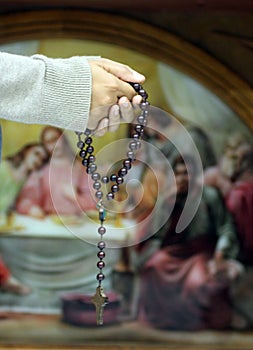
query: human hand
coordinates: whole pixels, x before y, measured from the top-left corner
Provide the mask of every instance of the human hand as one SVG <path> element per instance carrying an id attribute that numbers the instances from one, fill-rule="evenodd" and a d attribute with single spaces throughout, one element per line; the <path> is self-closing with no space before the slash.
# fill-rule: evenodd
<path id="1" fill-rule="evenodd" d="M 37 219 L 44 219 L 45 215 L 44 211 L 38 206 L 34 205 L 29 209 L 28 215 Z"/>
<path id="2" fill-rule="evenodd" d="M 62 196 L 66 199 L 69 199 L 67 200 L 74 202 L 72 203 L 76 202 L 77 195 L 75 189 L 74 190 L 73 186 L 64 184 L 64 185 L 61 191 L 62 192 Z"/>
<path id="3" fill-rule="evenodd" d="M 104 133 L 107 131 L 116 131 L 120 123 L 120 115 L 125 121 L 129 122 L 133 120 L 134 114 L 134 110 L 133 105 L 141 103 L 142 97 L 137 95 L 134 89 L 128 82 L 144 83 L 145 77 L 124 64 L 112 61 L 108 59 L 101 58 L 97 60 L 90 60 L 89 62 L 92 74 L 92 86 L 91 109 L 91 115 L 89 119 L 87 127 L 92 130 L 97 129 L 104 129 Z M 106 115 L 100 108 L 104 106 L 109 109 Z"/>
<path id="4" fill-rule="evenodd" d="M 230 280 L 234 280 L 241 276 L 244 271 L 244 268 L 242 264 L 235 260 L 229 259 L 225 259 L 216 254 L 213 259 L 209 261 L 208 266 L 209 273 L 214 276 L 223 278 L 225 277 L 229 279 Z"/>

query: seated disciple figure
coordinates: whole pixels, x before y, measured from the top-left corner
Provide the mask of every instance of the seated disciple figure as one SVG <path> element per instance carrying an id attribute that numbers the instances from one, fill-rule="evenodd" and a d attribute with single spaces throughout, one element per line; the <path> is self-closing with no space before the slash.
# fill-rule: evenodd
<path id="1" fill-rule="evenodd" d="M 204 180 L 205 184 L 217 188 L 221 193 L 224 198 L 233 186 L 233 181 L 234 173 L 236 170 L 237 164 L 240 159 L 240 154 L 250 148 L 251 146 L 249 142 L 242 133 L 236 133 L 229 136 L 224 146 L 224 150 L 222 155 L 217 164 L 212 166 L 207 167 L 204 172 Z"/>
<path id="2" fill-rule="evenodd" d="M 176 228 L 185 205 L 187 196 L 191 197 L 191 202 L 196 201 L 197 186 L 200 186 L 193 158 L 188 155 L 176 155 L 171 163 L 175 178 L 174 187 L 160 199 L 153 217 L 147 229 L 152 229 L 152 225 L 159 228 L 153 236 L 147 232 L 148 239 L 140 243 L 136 248 L 137 252 L 133 262 L 140 275 L 140 290 L 139 321 L 156 328 L 165 329 L 197 330 L 204 329 L 225 329 L 235 325 L 235 320 L 239 317 L 231 307 L 230 294 L 230 288 L 233 281 L 242 273 L 242 266 L 234 260 L 238 252 L 238 244 L 236 232 L 231 216 L 227 210 L 218 191 L 212 187 L 204 186 L 197 210 L 193 218 L 185 228 L 178 232 Z M 190 177 L 194 186 L 189 190 Z"/>
<path id="3" fill-rule="evenodd" d="M 240 249 L 238 258 L 245 266 L 245 272 L 242 277 L 236 284 L 233 289 L 232 298 L 233 303 L 239 312 L 241 312 L 248 321 L 248 326 L 251 328 L 253 324 L 253 294 L 252 290 L 253 276 L 253 148 L 240 147 L 237 151 L 238 155 L 238 162 L 233 177 L 234 181 L 232 187 L 226 196 L 225 201 L 228 209 L 231 213 L 234 219 L 238 234 Z"/>
<path id="4" fill-rule="evenodd" d="M 233 179 L 234 179 L 233 186 L 226 196 L 225 200 L 227 207 L 233 216 L 239 237 L 240 247 L 239 259 L 245 264 L 253 265 L 253 200 L 253 147 L 243 149 L 242 147 L 237 149 L 238 159 L 238 164 L 235 169 Z"/>
<path id="5" fill-rule="evenodd" d="M 1 184 L 0 189 L 0 209 L 2 229 L 9 229 L 14 224 L 13 219 L 13 213 L 15 201 L 22 186 L 30 174 L 41 167 L 45 162 L 47 158 L 47 154 L 43 146 L 38 143 L 30 143 L 32 144 L 27 144 L 20 150 L 13 155 L 7 157 L 1 162 L 0 169 L 0 180 Z M 17 294 L 26 294 L 30 292 L 30 288 L 24 285 L 16 278 L 12 275 L 2 259 L 0 259 L 0 291 L 10 292 Z"/>
<path id="6" fill-rule="evenodd" d="M 28 179 L 21 191 L 16 204 L 18 213 L 29 215 L 38 218 L 42 218 L 48 215 L 74 215 L 79 216 L 85 211 L 95 209 L 96 204 L 89 186 L 88 179 L 88 175 L 82 165 L 78 157 L 76 157 L 66 136 L 61 129 L 52 126 L 48 126 L 43 129 L 41 136 L 41 140 L 50 157 L 50 161 L 42 168 L 38 172 L 34 172 Z"/>

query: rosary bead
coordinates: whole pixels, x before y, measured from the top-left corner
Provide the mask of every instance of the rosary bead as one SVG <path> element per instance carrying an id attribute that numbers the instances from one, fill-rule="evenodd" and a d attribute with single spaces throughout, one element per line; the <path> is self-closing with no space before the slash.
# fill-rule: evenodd
<path id="1" fill-rule="evenodd" d="M 148 98 L 148 94 L 146 92 L 143 88 L 140 88 L 138 91 L 139 95 L 141 95 L 143 99 L 147 99 Z"/>
<path id="2" fill-rule="evenodd" d="M 100 226 L 98 229 L 98 233 L 101 235 L 104 235 L 106 232 L 106 228 L 104 226 Z"/>
<path id="3" fill-rule="evenodd" d="M 91 130 L 87 128 L 84 133 L 87 137 L 88 136 L 91 134 Z"/>
<path id="4" fill-rule="evenodd" d="M 105 266 L 105 263 L 101 260 L 97 262 L 97 267 L 102 270 Z"/>
<path id="5" fill-rule="evenodd" d="M 112 192 L 108 192 L 107 197 L 108 200 L 110 200 L 114 199 L 114 194 Z"/>
<path id="6" fill-rule="evenodd" d="M 112 174 L 110 178 L 110 179 L 112 182 L 116 181 L 117 177 L 117 175 L 116 174 Z"/>
<path id="7" fill-rule="evenodd" d="M 100 273 L 98 274 L 97 275 L 97 280 L 100 281 L 104 280 L 104 274 Z"/>
<path id="8" fill-rule="evenodd" d="M 101 183 L 97 181 L 95 183 L 94 181 L 93 187 L 94 189 L 99 190 L 101 187 Z"/>
<path id="9" fill-rule="evenodd" d="M 138 83 L 133 83 L 132 85 L 136 92 L 140 92 L 138 91 L 142 88 L 140 84 Z"/>
<path id="10" fill-rule="evenodd" d="M 149 105 L 149 102 L 147 101 L 142 101 L 139 106 L 141 106 L 139 107 L 143 110 L 146 110 Z"/>
<path id="11" fill-rule="evenodd" d="M 109 182 L 109 177 L 107 176 L 103 176 L 101 180 L 102 182 L 106 184 L 107 183 Z"/>
<path id="12" fill-rule="evenodd" d="M 128 158 L 132 160 L 132 161 L 135 160 L 135 155 L 133 151 L 128 151 L 127 154 Z"/>
<path id="13" fill-rule="evenodd" d="M 136 145 L 136 149 L 142 148 L 141 147 L 141 141 L 139 140 L 137 140 L 135 141 Z"/>
<path id="14" fill-rule="evenodd" d="M 103 192 L 100 190 L 98 190 L 98 192 L 97 190 L 95 194 L 96 198 L 100 199 L 103 198 Z"/>
<path id="15" fill-rule="evenodd" d="M 140 124 L 145 127 L 146 125 L 147 127 L 147 120 L 145 118 L 144 121 Z"/>
<path id="16" fill-rule="evenodd" d="M 77 147 L 81 149 L 84 147 L 84 142 L 80 140 L 77 142 Z"/>
<path id="17" fill-rule="evenodd" d="M 93 172 L 91 175 L 92 179 L 95 181 L 99 180 L 100 178 L 100 174 L 96 172 Z"/>
<path id="18" fill-rule="evenodd" d="M 95 156 L 91 154 L 90 156 L 89 154 L 88 161 L 90 163 L 96 162 L 95 161 Z"/>
<path id="19" fill-rule="evenodd" d="M 139 133 L 134 133 L 132 136 L 132 137 L 134 140 L 138 140 L 140 137 Z"/>
<path id="20" fill-rule="evenodd" d="M 131 150 L 136 150 L 137 149 L 137 145 L 136 140 L 135 141 L 131 141 L 129 144 L 130 151 Z"/>
<path id="21" fill-rule="evenodd" d="M 86 144 L 89 145 L 91 144 L 93 140 L 92 139 L 91 137 L 87 137 L 85 141 Z"/>
<path id="22" fill-rule="evenodd" d="M 86 167 L 88 165 L 88 161 L 85 157 L 82 161 L 82 165 Z"/>
<path id="23" fill-rule="evenodd" d="M 100 241 L 99 243 L 98 241 L 97 247 L 102 250 L 106 247 L 104 246 L 106 246 L 104 241 Z"/>
<path id="24" fill-rule="evenodd" d="M 141 115 L 137 117 L 138 124 L 139 123 L 142 125 L 145 120 L 146 120 L 144 115 Z"/>
<path id="25" fill-rule="evenodd" d="M 128 171 L 126 167 L 122 167 L 118 172 L 118 175 L 121 177 L 123 177 L 127 175 Z"/>
<path id="26" fill-rule="evenodd" d="M 92 164 L 88 166 L 86 171 L 89 175 L 90 174 L 96 171 L 97 170 L 97 166 L 94 164 Z"/>
<path id="27" fill-rule="evenodd" d="M 146 118 L 145 119 L 147 118 L 149 113 L 148 109 L 144 110 L 142 110 L 142 112 L 140 116 L 142 115 Z"/>
<path id="28" fill-rule="evenodd" d="M 124 181 L 124 179 L 122 177 L 118 176 L 116 180 L 117 185 L 118 184 L 122 184 Z"/>
<path id="29" fill-rule="evenodd" d="M 119 186 L 116 184 L 114 184 L 111 188 L 112 192 L 114 192 L 114 193 L 119 191 Z"/>
<path id="30" fill-rule="evenodd" d="M 79 154 L 81 158 L 85 158 L 85 157 L 87 153 L 83 148 L 82 150 L 80 150 Z"/>
<path id="31" fill-rule="evenodd" d="M 90 145 L 89 145 L 86 150 L 88 153 L 92 153 L 94 151 L 94 147 Z"/>
<path id="32" fill-rule="evenodd" d="M 135 126 L 135 128 L 136 132 L 140 135 L 144 133 L 143 132 L 144 130 L 142 125 L 138 124 Z"/>
<path id="33" fill-rule="evenodd" d="M 98 258 L 102 259 L 101 260 L 105 258 L 105 252 L 103 251 L 99 251 L 97 254 Z"/>
<path id="34" fill-rule="evenodd" d="M 124 167 L 125 167 L 129 170 L 131 167 L 131 160 L 129 159 L 125 159 L 123 162 Z"/>

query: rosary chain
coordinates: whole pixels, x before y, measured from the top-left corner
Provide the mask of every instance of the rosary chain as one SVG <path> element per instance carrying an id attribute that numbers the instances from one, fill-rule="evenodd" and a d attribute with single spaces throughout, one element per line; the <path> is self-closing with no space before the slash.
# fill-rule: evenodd
<path id="1" fill-rule="evenodd" d="M 105 264 L 104 260 L 105 256 L 105 249 L 106 245 L 103 239 L 104 234 L 106 233 L 106 229 L 104 225 L 104 222 L 106 218 L 106 210 L 103 201 L 104 194 L 102 190 L 102 184 L 108 184 L 111 182 L 110 190 L 106 193 L 106 198 L 109 202 L 114 199 L 115 195 L 120 189 L 120 185 L 124 183 L 124 178 L 132 166 L 132 164 L 135 160 L 135 153 L 141 146 L 141 140 L 144 133 L 144 129 L 147 124 L 149 102 L 147 101 L 148 95 L 141 85 L 137 83 L 130 83 L 138 94 L 142 97 L 142 101 L 139 105 L 140 113 L 136 120 L 136 124 L 133 133 L 132 133 L 127 152 L 127 158 L 123 159 L 121 167 L 117 172 L 109 176 L 107 175 L 101 176 L 97 170 L 96 159 L 94 153 L 94 147 L 92 146 L 93 140 L 91 136 L 93 131 L 86 129 L 84 133 L 76 132 L 78 137 L 77 146 L 80 149 L 79 154 L 82 160 L 82 165 L 86 168 L 86 172 L 90 175 L 93 181 L 93 187 L 95 191 L 95 196 L 98 200 L 97 206 L 100 225 L 98 228 L 98 233 L 100 236 L 100 240 L 97 244 L 98 251 L 97 256 L 98 258 L 97 267 L 99 271 L 96 277 L 98 284 L 98 288 L 101 288 L 101 284 L 105 277 L 103 271 Z M 84 135 L 84 140 L 82 140 L 82 135 Z M 101 319 L 99 323 L 101 325 Z"/>

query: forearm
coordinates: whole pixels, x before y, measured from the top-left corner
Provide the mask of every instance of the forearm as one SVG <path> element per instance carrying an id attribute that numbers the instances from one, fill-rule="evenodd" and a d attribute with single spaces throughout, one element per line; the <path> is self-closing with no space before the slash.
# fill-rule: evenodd
<path id="1" fill-rule="evenodd" d="M 91 94 L 91 73 L 87 58 L 83 57 L 74 57 L 67 59 L 52 59 L 39 55 L 28 57 L 0 53 L 0 72 L 1 76 L 0 83 L 0 114 L 1 118 L 31 124 L 47 124 L 78 131 L 83 131 L 86 127 L 90 108 Z"/>

